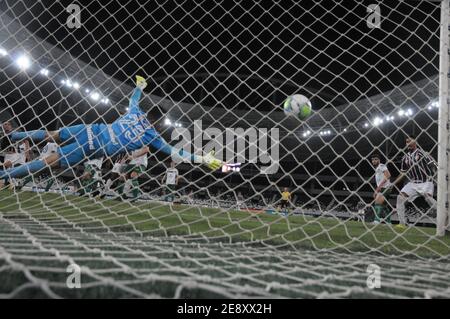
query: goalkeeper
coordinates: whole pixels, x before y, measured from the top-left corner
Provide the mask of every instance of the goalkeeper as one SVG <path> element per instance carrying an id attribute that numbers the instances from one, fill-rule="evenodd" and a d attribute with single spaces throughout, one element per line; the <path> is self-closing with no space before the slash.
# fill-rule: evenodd
<path id="1" fill-rule="evenodd" d="M 138 104 L 143 90 L 148 85 L 143 77 L 136 76 L 136 87 L 133 92 L 129 104 L 129 111 L 110 125 L 104 124 L 78 125 L 66 127 L 56 131 L 37 130 L 24 132 L 13 132 L 9 134 L 12 141 L 17 141 L 29 138 L 35 142 L 40 142 L 44 140 L 65 145 L 58 147 L 58 152 L 41 159 L 35 160 L 14 168 L 0 170 L 0 178 L 11 178 L 22 177 L 43 170 L 46 166 L 68 168 L 81 163 L 86 160 L 129 153 L 145 146 L 150 145 L 168 155 L 172 155 L 172 159 L 204 164 L 213 171 L 222 166 L 222 162 L 214 157 L 211 153 L 204 156 L 199 156 L 185 152 L 181 149 L 177 149 L 168 144 L 159 134 L 148 120 L 145 112 L 141 110 Z"/>

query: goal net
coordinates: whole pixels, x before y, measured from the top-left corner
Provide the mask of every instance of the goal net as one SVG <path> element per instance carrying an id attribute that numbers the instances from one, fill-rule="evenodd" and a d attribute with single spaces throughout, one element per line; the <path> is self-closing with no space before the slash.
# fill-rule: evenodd
<path id="1" fill-rule="evenodd" d="M 448 41 L 449 1 L 266 1 L 171 1 L 78 2 L 6 0 L 0 2 L 0 119 L 2 123 L 0 217 L 0 297 L 74 297 L 221 298 L 450 297 L 450 238 L 448 234 Z M 312 115 L 302 120 L 284 113 L 284 101 L 297 93 L 306 96 L 312 104 Z M 107 151 L 117 129 L 133 136 L 139 147 L 124 147 L 115 153 Z M 136 89 L 136 75 L 144 77 L 149 85 L 142 90 Z M 217 170 L 210 170 L 212 156 L 224 162 Z M 177 151 L 170 153 L 158 143 L 163 139 Z M 145 145 L 139 144 L 150 131 L 154 138 Z M 142 123 L 150 124 L 141 132 Z"/>

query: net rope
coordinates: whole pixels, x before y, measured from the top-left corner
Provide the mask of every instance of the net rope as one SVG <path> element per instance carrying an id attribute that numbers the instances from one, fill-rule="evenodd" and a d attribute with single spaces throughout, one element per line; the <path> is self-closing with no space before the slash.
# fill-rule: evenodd
<path id="1" fill-rule="evenodd" d="M 54 169 L 23 184 L 24 178 L 12 180 L 0 192 L 0 298 L 36 297 L 241 298 L 331 298 L 368 297 L 392 298 L 411 297 L 431 298 L 450 297 L 450 237 L 436 237 L 435 213 L 421 201 L 408 204 L 408 229 L 398 231 L 395 199 L 400 189 L 394 190 L 389 202 L 394 224 L 373 223 L 374 170 L 369 159 L 374 150 L 380 153 L 394 178 L 399 174 L 400 162 L 406 151 L 404 137 L 414 133 L 421 149 L 437 160 L 439 90 L 440 2 L 406 1 L 379 4 L 381 21 L 380 27 L 368 27 L 370 2 L 332 1 L 213 2 L 135 1 L 105 4 L 94 1 L 81 8 L 80 28 L 69 29 L 67 7 L 59 2 L 5 0 L 0 3 L 0 121 L 11 121 L 15 131 L 45 130 L 52 131 L 75 124 L 111 123 L 126 112 L 134 84 L 134 75 L 145 76 L 149 84 L 138 103 L 168 142 L 176 130 L 207 141 L 215 138 L 212 127 L 224 137 L 227 130 L 257 131 L 258 143 L 245 143 L 244 153 L 234 154 L 236 162 L 243 162 L 239 171 L 224 173 L 191 162 L 177 165 L 181 180 L 171 199 L 165 186 L 170 159 L 150 147 L 147 166 L 140 176 L 140 196 L 134 196 L 132 184 L 117 201 L 116 192 L 104 190 L 112 169 L 105 158 L 101 171 L 103 182 L 97 193 L 88 190 L 82 194 L 86 159 L 66 169 Z M 286 97 L 298 93 L 309 97 L 313 106 L 313 115 L 304 121 L 286 116 L 281 108 Z M 247 160 L 253 146 L 261 149 L 260 138 L 279 148 L 278 170 L 265 175 L 261 169 L 268 162 Z M 81 289 L 67 287 L 68 265 L 81 266 Z M 372 290 L 368 285 L 368 265 L 377 265 L 381 272 L 381 287 Z M 288 187 L 293 197 L 288 211 L 278 208 L 283 188 Z M 235 141 L 215 150 L 219 159 L 235 149 Z M 29 143 L 35 159 L 46 143 Z M 271 128 L 279 129 L 279 138 L 274 137 Z M 48 190 L 44 190 L 49 180 L 56 180 Z"/>

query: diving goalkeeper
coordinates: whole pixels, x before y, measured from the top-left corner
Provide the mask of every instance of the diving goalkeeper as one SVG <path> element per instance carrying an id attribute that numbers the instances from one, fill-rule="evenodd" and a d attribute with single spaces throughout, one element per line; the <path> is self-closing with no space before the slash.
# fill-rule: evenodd
<path id="1" fill-rule="evenodd" d="M 111 124 L 95 124 L 87 125 L 83 124 L 65 127 L 57 131 L 38 130 L 23 132 L 10 132 L 10 140 L 15 141 L 30 139 L 36 142 L 46 141 L 60 144 L 57 152 L 42 159 L 35 160 L 14 168 L 0 170 L 0 178 L 13 178 L 22 177 L 40 171 L 47 166 L 54 167 L 68 168 L 80 164 L 86 160 L 129 153 L 148 145 L 166 154 L 171 155 L 173 160 L 205 164 L 210 170 L 216 170 L 222 166 L 222 161 L 218 160 L 210 153 L 204 156 L 199 156 L 185 152 L 181 149 L 177 149 L 168 144 L 155 129 L 139 106 L 139 102 L 143 89 L 148 85 L 143 77 L 136 76 L 136 86 L 130 99 L 128 112 Z"/>

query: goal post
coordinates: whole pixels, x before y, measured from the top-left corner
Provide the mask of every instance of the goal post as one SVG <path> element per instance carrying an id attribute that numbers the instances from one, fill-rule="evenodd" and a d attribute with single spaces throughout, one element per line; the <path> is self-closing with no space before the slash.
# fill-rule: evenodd
<path id="1" fill-rule="evenodd" d="M 450 102 L 449 93 L 449 81 L 450 73 L 449 62 L 450 56 L 449 37 L 450 21 L 449 17 L 450 15 L 449 0 L 442 0 L 441 5 L 440 45 L 439 74 L 439 119 L 438 124 L 439 128 L 438 139 L 438 185 L 437 200 L 438 204 L 437 209 L 437 236 L 444 236 L 449 225 L 450 219 L 449 195 L 450 189 L 449 170 L 450 166 L 449 157 L 450 122 L 449 113 Z"/>

